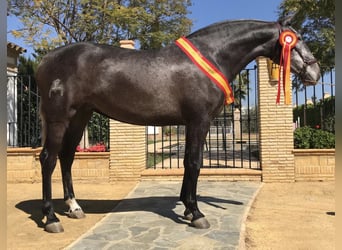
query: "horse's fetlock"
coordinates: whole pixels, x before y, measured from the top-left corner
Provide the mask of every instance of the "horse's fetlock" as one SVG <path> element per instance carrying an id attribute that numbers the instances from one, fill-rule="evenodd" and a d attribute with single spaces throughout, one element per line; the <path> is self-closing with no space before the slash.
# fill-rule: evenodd
<path id="1" fill-rule="evenodd" d="M 65 200 L 66 205 L 68 205 L 70 209 L 70 211 L 73 211 L 82 210 L 78 203 L 77 202 L 75 198 L 70 198 L 72 199 L 68 198 L 70 199 Z"/>
<path id="2" fill-rule="evenodd" d="M 45 202 L 42 207 L 42 211 L 44 215 L 48 215 L 51 214 L 52 208 L 52 203 L 50 202 Z"/>

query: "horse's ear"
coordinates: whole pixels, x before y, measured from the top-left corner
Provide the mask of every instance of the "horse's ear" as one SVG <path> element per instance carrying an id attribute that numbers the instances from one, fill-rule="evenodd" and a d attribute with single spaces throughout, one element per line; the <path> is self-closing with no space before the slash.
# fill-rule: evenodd
<path id="1" fill-rule="evenodd" d="M 286 15 L 286 16 L 279 19 L 278 21 L 281 26 L 291 26 L 292 21 L 295 15 L 295 13 L 293 13 Z"/>

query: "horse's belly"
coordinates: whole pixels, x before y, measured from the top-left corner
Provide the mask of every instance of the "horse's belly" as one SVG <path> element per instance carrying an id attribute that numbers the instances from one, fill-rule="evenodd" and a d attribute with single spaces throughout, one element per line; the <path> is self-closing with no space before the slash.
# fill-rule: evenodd
<path id="1" fill-rule="evenodd" d="M 176 105 L 172 105 L 165 102 L 153 102 L 149 101 L 143 102 L 143 100 L 130 99 L 126 100 L 111 99 L 111 101 L 107 103 L 103 103 L 100 105 L 96 105 L 96 109 L 100 112 L 115 120 L 138 125 L 158 125 L 156 126 L 185 124 L 185 120 L 182 116 L 181 109 Z"/>

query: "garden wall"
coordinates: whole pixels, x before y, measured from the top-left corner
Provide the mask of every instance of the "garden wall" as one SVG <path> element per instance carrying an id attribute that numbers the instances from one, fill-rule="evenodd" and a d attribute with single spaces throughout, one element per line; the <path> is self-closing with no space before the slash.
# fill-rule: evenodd
<path id="1" fill-rule="evenodd" d="M 335 149 L 296 149 L 292 151 L 294 156 L 295 181 L 334 181 L 335 175 Z M 41 182 L 41 169 L 39 159 L 39 155 L 41 148 L 34 149 L 30 148 L 7 148 L 7 180 L 9 183 L 26 182 Z M 81 180 L 99 182 L 119 181 L 110 179 L 110 165 L 109 160 L 110 156 L 110 152 L 76 152 L 72 170 L 74 180 Z M 261 175 L 262 171 L 258 170 L 242 169 L 238 168 L 236 169 L 202 169 L 201 174 L 199 179 L 206 180 L 247 181 L 261 181 Z M 183 168 L 177 169 L 166 169 L 156 170 L 152 169 L 144 170 L 137 174 L 142 180 L 181 180 L 183 175 Z M 60 180 L 61 176 L 59 162 L 58 162 L 53 175 L 53 180 Z"/>
<path id="2" fill-rule="evenodd" d="M 295 162 L 295 181 L 334 181 L 335 177 L 335 149 L 295 149 L 293 151 Z"/>
<path id="3" fill-rule="evenodd" d="M 34 149 L 30 148 L 7 148 L 7 180 L 9 183 L 22 182 L 41 182 L 41 168 L 39 160 L 39 155 L 41 148 Z M 73 165 L 72 172 L 74 180 L 82 180 L 98 182 L 109 182 L 109 152 L 76 152 L 75 159 Z M 61 174 L 59 161 L 57 161 L 56 168 L 52 177 L 53 180 L 61 180 Z"/>

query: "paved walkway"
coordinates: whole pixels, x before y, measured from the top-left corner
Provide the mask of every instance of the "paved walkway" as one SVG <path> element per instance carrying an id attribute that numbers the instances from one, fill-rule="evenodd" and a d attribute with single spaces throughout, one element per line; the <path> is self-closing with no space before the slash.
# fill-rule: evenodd
<path id="1" fill-rule="evenodd" d="M 67 248 L 71 250 L 92 249 L 149 249 L 153 250 L 174 249 L 238 249 L 240 238 L 244 232 L 244 222 L 251 203 L 259 190 L 262 184 L 258 182 L 216 182 L 202 181 L 198 182 L 199 206 L 211 225 L 210 229 L 197 229 L 189 226 L 189 222 L 182 218 L 184 207 L 178 199 L 182 182 L 158 181 L 142 181 L 136 187 L 115 209 L 96 225 Z"/>

